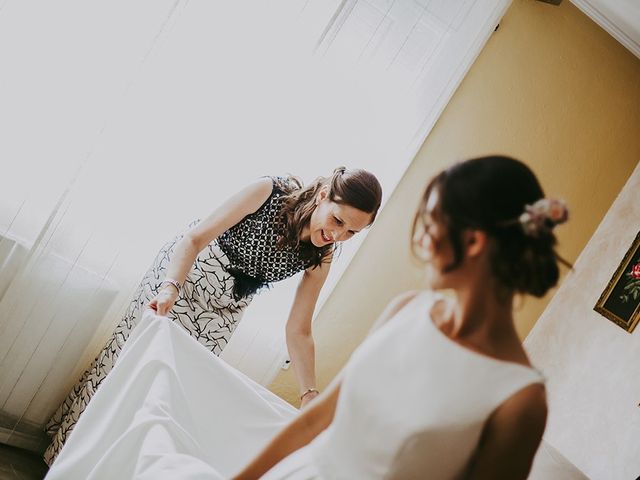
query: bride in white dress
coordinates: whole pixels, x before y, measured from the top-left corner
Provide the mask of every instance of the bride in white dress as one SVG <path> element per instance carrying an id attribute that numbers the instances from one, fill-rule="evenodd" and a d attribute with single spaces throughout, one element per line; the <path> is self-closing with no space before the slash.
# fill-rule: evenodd
<path id="1" fill-rule="evenodd" d="M 526 479 L 543 434 L 547 411 L 543 376 L 530 365 L 513 325 L 513 296 L 521 292 L 541 296 L 559 280 L 553 228 L 568 217 L 563 203 L 546 199 L 536 177 L 523 163 L 510 158 L 493 156 L 465 161 L 445 170 L 429 183 L 415 217 L 412 246 L 429 271 L 429 290 L 403 294 L 393 301 L 375 324 L 372 333 L 354 353 L 339 377 L 301 413 L 212 355 L 168 321 L 149 312 L 127 342 L 118 364 L 98 391 L 49 473 L 49 479 L 149 478 L 320 479 Z"/>

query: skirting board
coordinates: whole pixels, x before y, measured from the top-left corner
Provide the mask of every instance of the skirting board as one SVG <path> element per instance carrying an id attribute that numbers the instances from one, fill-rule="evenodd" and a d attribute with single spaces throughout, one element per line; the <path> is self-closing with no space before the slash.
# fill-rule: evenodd
<path id="1" fill-rule="evenodd" d="M 19 420 L 0 411 L 0 443 L 31 451 L 38 454 L 42 454 L 50 442 L 42 426 Z"/>

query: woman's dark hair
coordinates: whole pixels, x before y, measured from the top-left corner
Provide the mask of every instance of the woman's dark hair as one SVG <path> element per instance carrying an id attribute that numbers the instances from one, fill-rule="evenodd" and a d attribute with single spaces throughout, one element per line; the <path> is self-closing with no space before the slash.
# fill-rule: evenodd
<path id="1" fill-rule="evenodd" d="M 551 227 L 542 229 L 535 235 L 527 235 L 518 220 L 525 211 L 525 207 L 545 197 L 544 193 L 535 175 L 525 164 L 512 158 L 501 156 L 488 156 L 458 163 L 440 173 L 428 185 L 414 219 L 412 251 L 416 253 L 415 231 L 426 224 L 426 204 L 432 192 L 437 190 L 438 202 L 432 216 L 445 226 L 454 254 L 453 263 L 446 267 L 444 271 L 452 271 L 460 265 L 464 256 L 462 233 L 468 229 L 482 230 L 495 240 L 490 251 L 490 263 L 495 276 L 502 286 L 511 291 L 531 294 L 540 298 L 557 283 L 559 276 L 558 257 L 554 249 L 556 239 Z"/>
<path id="2" fill-rule="evenodd" d="M 288 177 L 286 181 L 290 187 L 281 187 L 286 194 L 282 209 L 282 214 L 287 226 L 286 235 L 281 240 L 280 245 L 301 245 L 299 241 L 300 235 L 305 226 L 309 224 L 311 216 L 316 206 L 315 200 L 320 189 L 328 185 L 328 197 L 330 201 L 340 204 L 348 205 L 371 215 L 371 224 L 375 220 L 382 198 L 382 188 L 376 177 L 368 171 L 360 169 L 347 169 L 343 167 L 337 167 L 329 177 L 320 177 L 304 188 L 301 181 L 295 177 Z M 306 259 L 311 260 L 312 266 L 318 266 L 334 253 L 334 245 L 328 245 L 323 247 L 312 247 L 301 249 L 301 253 Z"/>

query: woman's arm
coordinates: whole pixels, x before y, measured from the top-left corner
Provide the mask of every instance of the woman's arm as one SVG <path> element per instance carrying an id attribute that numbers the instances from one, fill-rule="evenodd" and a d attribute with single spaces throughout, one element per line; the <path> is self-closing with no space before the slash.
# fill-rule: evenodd
<path id="1" fill-rule="evenodd" d="M 316 389 L 315 360 L 315 347 L 312 335 L 312 317 L 320 291 L 326 279 L 330 267 L 330 263 L 324 263 L 314 269 L 310 268 L 305 271 L 297 289 L 286 326 L 286 337 L 287 347 L 299 386 L 301 396 L 310 389 Z M 318 392 L 308 392 L 301 400 L 301 407 L 317 396 Z"/>
<path id="2" fill-rule="evenodd" d="M 546 422 L 547 410 L 544 385 L 535 384 L 524 388 L 511 397 L 496 409 L 487 422 L 484 427 L 477 451 L 471 465 L 469 474 L 467 478 L 477 480 L 504 478 L 516 480 L 527 478 L 536 452 L 541 441 Z"/>
<path id="3" fill-rule="evenodd" d="M 250 464 L 232 479 L 237 480 L 243 480 L 258 479 L 277 463 L 288 455 L 311 442 L 318 434 L 328 427 L 333 420 L 341 383 L 338 376 L 323 394 L 319 396 L 316 400 L 277 435 Z"/>
<path id="4" fill-rule="evenodd" d="M 252 183 L 229 198 L 207 217 L 187 232 L 177 244 L 167 270 L 166 277 L 183 283 L 199 252 L 203 249 L 213 240 L 251 213 L 255 212 L 269 197 L 273 188 L 273 181 L 268 178 L 262 178 Z M 177 298 L 179 292 L 171 284 L 167 284 L 150 303 L 150 307 L 155 309 L 159 315 L 166 315 L 171 309 Z"/>
<path id="5" fill-rule="evenodd" d="M 291 311 L 286 331 L 288 350 L 297 379 L 301 395 L 310 388 L 316 388 L 315 365 L 315 352 L 314 343 L 311 332 L 311 320 L 319 292 L 328 274 L 329 264 L 324 264 L 315 270 L 308 269 L 299 285 Z M 385 323 L 416 296 L 417 291 L 410 291 L 399 295 L 392 300 L 374 323 L 369 333 L 371 333 Z M 302 408 L 319 393 L 311 391 L 301 401 Z"/>

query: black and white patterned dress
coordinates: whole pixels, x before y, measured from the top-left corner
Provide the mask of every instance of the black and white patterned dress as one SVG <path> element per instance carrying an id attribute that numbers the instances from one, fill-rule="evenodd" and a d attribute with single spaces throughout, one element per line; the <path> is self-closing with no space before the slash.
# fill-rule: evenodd
<path id="1" fill-rule="evenodd" d="M 225 232 L 199 253 L 185 281 L 176 303 L 168 316 L 181 325 L 196 339 L 217 356 L 222 352 L 256 291 L 272 282 L 285 279 L 310 266 L 312 261 L 304 259 L 300 247 L 278 246 L 278 241 L 285 232 L 286 226 L 280 214 L 285 193 L 292 188 L 285 178 L 271 177 L 274 185 L 272 193 L 259 209 Z M 152 265 L 143 278 L 122 320 L 103 349 L 44 428 L 53 439 L 43 456 L 49 465 L 53 462 L 97 388 L 112 368 L 125 342 L 140 317 L 141 312 L 159 291 L 177 242 L 183 237 L 183 233 L 163 246 Z"/>

